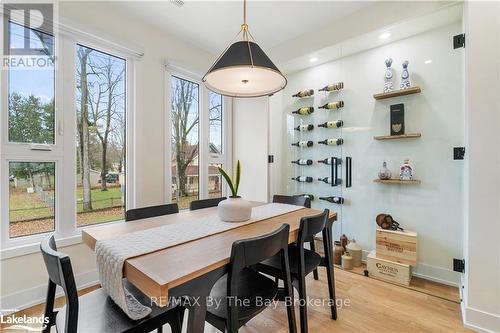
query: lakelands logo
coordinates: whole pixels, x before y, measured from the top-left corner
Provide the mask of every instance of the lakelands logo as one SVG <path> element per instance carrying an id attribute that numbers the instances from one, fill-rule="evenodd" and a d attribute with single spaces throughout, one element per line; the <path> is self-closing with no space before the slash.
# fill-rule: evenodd
<path id="1" fill-rule="evenodd" d="M 21 316 L 17 316 L 14 314 L 8 315 L 2 314 L 6 311 L 2 311 L 2 313 L 0 316 L 0 323 L 5 331 L 12 330 L 19 330 L 24 331 L 39 332 L 45 329 L 49 323 L 49 318 L 42 316 L 29 316 L 25 315 Z"/>
<path id="2" fill-rule="evenodd" d="M 2 3 L 2 10 L 5 18 L 3 21 L 3 52 L 2 67 L 10 69 L 36 69 L 53 68 L 55 63 L 55 43 L 54 4 L 50 3 Z"/>

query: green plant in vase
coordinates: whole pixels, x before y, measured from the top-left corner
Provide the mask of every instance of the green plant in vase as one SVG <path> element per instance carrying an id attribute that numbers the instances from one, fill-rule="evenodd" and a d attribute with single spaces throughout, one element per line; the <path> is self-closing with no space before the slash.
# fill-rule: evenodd
<path id="1" fill-rule="evenodd" d="M 226 181 L 231 192 L 231 194 L 228 199 L 221 201 L 218 206 L 218 215 L 222 221 L 231 222 L 242 222 L 250 219 L 252 207 L 249 201 L 242 199 L 238 194 L 241 176 L 241 165 L 239 160 L 237 160 L 235 176 L 232 180 L 227 171 L 226 171 L 220 167 L 218 169 L 219 171 Z"/>
<path id="2" fill-rule="evenodd" d="M 236 173 L 235 178 L 233 183 L 233 181 L 226 171 L 220 167 L 217 168 L 226 181 L 227 182 L 232 194 L 230 197 L 233 198 L 239 198 L 238 193 L 241 175 L 241 165 L 239 160 L 238 159 L 236 166 Z"/>

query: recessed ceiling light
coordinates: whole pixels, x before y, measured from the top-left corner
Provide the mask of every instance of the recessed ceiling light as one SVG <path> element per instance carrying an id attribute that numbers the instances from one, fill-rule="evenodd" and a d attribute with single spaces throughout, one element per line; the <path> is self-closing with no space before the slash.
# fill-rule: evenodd
<path id="1" fill-rule="evenodd" d="M 426 60 L 425 59 L 424 64 L 431 64 L 432 62 L 432 60 L 428 59 L 430 60 Z"/>
<path id="2" fill-rule="evenodd" d="M 171 3 L 179 7 L 182 7 L 184 5 L 184 1 L 182 0 L 170 0 Z"/>
<path id="3" fill-rule="evenodd" d="M 389 38 L 392 35 L 388 32 L 385 32 L 381 34 L 377 37 L 382 40 Z"/>
<path id="4" fill-rule="evenodd" d="M 310 62 L 314 62 L 318 61 L 318 58 L 316 57 L 311 57 L 310 60 Z"/>

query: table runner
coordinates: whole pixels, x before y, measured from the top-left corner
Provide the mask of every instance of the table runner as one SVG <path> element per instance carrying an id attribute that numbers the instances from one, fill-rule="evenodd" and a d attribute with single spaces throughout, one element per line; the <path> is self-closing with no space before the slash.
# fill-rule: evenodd
<path id="1" fill-rule="evenodd" d="M 285 204 L 273 203 L 252 208 L 251 219 L 245 222 L 234 223 L 221 221 L 217 214 L 198 218 L 188 222 L 176 223 L 125 234 L 109 239 L 97 241 L 95 248 L 99 278 L 103 289 L 113 300 L 131 319 L 136 320 L 144 318 L 151 312 L 151 308 L 143 305 L 123 286 L 123 264 L 127 259 L 167 248 L 246 225 L 301 209 L 304 207 Z"/>

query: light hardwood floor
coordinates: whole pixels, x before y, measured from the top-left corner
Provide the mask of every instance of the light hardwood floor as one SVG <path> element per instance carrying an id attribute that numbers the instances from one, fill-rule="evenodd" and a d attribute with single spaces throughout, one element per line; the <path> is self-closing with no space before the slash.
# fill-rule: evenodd
<path id="1" fill-rule="evenodd" d="M 330 320 L 329 308 L 325 306 L 308 307 L 309 332 L 316 333 L 339 332 L 344 333 L 373 332 L 395 332 L 399 333 L 410 332 L 471 332 L 463 328 L 462 323 L 459 304 L 437 297 L 409 289 L 337 269 L 335 269 L 337 299 L 349 300 L 350 304 L 339 309 L 337 321 Z M 281 303 L 274 309 L 269 308 L 239 330 L 243 333 L 288 332 L 285 308 Z M 326 274 L 324 268 L 320 268 L 320 281 L 315 281 L 310 277 L 307 282 L 308 297 L 316 299 L 327 298 L 328 292 L 326 281 Z M 23 311 L 17 315 L 35 315 L 43 313 L 43 304 Z M 216 329 L 207 324 L 205 332 L 216 333 Z M 164 332 L 170 332 L 166 326 Z M 298 321 L 298 310 L 296 312 Z"/>

